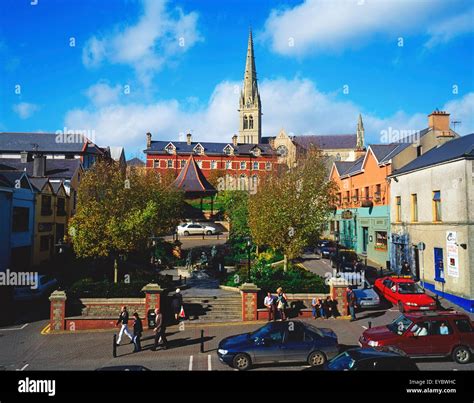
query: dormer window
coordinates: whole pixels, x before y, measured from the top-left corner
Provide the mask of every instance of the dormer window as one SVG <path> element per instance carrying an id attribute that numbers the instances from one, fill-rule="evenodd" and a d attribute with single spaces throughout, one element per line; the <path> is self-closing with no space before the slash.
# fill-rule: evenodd
<path id="1" fill-rule="evenodd" d="M 257 148 L 252 149 L 251 153 L 256 157 L 259 157 L 261 155 L 261 151 L 260 149 L 256 147 Z"/>
<path id="2" fill-rule="evenodd" d="M 193 150 L 195 154 L 204 154 L 204 148 L 201 146 L 203 145 L 197 144 L 194 148 Z"/>
<path id="3" fill-rule="evenodd" d="M 233 147 L 228 144 L 227 144 L 223 151 L 227 155 L 233 155 L 234 150 Z"/>
<path id="4" fill-rule="evenodd" d="M 176 147 L 171 143 L 167 143 L 169 144 L 165 147 L 165 151 L 169 154 L 174 154 L 176 150 Z"/>

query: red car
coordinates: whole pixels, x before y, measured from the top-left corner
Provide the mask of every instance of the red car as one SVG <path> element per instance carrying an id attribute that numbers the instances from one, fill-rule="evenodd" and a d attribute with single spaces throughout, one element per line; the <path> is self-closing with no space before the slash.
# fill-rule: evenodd
<path id="1" fill-rule="evenodd" d="M 403 314 L 387 326 L 379 326 L 365 330 L 359 340 L 359 346 L 364 347 L 374 347 L 389 346 L 394 347 L 413 357 L 444 357 L 451 356 L 454 361 L 461 364 L 469 363 L 474 351 L 474 335 L 473 324 L 467 315 L 453 311 L 434 311 L 430 312 L 417 312 Z"/>
<path id="2" fill-rule="evenodd" d="M 400 312 L 434 310 L 437 308 L 437 304 L 433 297 L 428 296 L 422 288 L 409 276 L 389 276 L 387 277 L 383 277 L 376 280 L 374 286 L 380 295 L 393 304 L 398 306 Z"/>

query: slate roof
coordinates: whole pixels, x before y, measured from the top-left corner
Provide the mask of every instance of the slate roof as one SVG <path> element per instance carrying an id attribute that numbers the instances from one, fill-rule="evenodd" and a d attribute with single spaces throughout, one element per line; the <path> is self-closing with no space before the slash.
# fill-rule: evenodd
<path id="1" fill-rule="evenodd" d="M 56 178 L 71 179 L 81 166 L 81 161 L 78 159 L 46 159 L 46 176 L 50 178 Z M 22 163 L 20 159 L 4 158 L 0 160 L 0 171 L 25 171 L 26 167 L 26 172 L 29 176 L 33 176 L 33 161 Z"/>
<path id="2" fill-rule="evenodd" d="M 79 153 L 83 151 L 86 142 L 57 142 L 56 140 L 58 135 L 55 133 L 23 133 L 1 132 L 0 135 L 0 152 L 18 152 L 27 151 L 31 152 L 35 151 L 34 144 L 38 144 L 38 151 L 43 152 L 62 152 Z M 88 146 L 89 152 L 100 153 L 96 146 L 93 144 Z"/>
<path id="3" fill-rule="evenodd" d="M 207 180 L 191 154 L 186 163 L 186 164 L 174 182 L 173 185 L 179 189 L 185 191 L 187 196 L 189 197 L 210 196 L 216 194 L 217 192 L 213 185 Z"/>
<path id="4" fill-rule="evenodd" d="M 323 150 L 328 149 L 355 149 L 357 144 L 357 138 L 356 134 L 338 134 L 336 135 L 312 135 L 296 136 L 292 139 L 296 144 L 306 149 L 310 148 L 312 146 L 316 147 Z"/>
<path id="5" fill-rule="evenodd" d="M 342 176 L 354 165 L 354 161 L 335 161 L 334 163 L 340 176 Z"/>
<path id="6" fill-rule="evenodd" d="M 9 172 L 0 172 L 0 180 L 2 180 L 2 182 L 7 183 L 10 187 L 14 186 L 16 180 L 23 178 L 24 172 L 16 171 L 11 171 Z"/>
<path id="7" fill-rule="evenodd" d="M 130 166 L 142 167 L 145 166 L 145 162 L 140 159 L 136 157 L 127 161 L 127 165 Z"/>
<path id="8" fill-rule="evenodd" d="M 215 154 L 216 155 L 223 155 L 225 146 L 229 145 L 233 147 L 235 155 L 246 155 L 250 154 L 251 149 L 257 146 L 261 149 L 263 155 L 273 155 L 275 153 L 269 144 L 239 144 L 235 147 L 232 143 L 206 142 L 192 142 L 189 146 L 186 141 L 151 141 L 151 147 L 144 150 L 144 153 L 163 154 L 167 154 L 166 146 L 171 143 L 176 147 L 177 154 L 192 154 L 196 145 L 200 144 L 204 149 L 204 154 L 209 155 Z"/>
<path id="9" fill-rule="evenodd" d="M 49 179 L 45 177 L 36 177 L 34 178 L 30 178 L 30 182 L 33 186 L 36 191 L 41 192 L 44 187 L 49 181 Z"/>
<path id="10" fill-rule="evenodd" d="M 417 170 L 423 169 L 435 165 L 463 158 L 470 159 L 474 159 L 474 133 L 467 135 L 451 140 L 440 146 L 432 149 L 422 155 L 393 173 L 391 176 L 395 176 Z"/>

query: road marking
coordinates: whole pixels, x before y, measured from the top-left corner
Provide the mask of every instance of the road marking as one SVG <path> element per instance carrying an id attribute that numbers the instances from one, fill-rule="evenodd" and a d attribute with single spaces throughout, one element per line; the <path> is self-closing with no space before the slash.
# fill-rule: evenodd
<path id="1" fill-rule="evenodd" d="M 49 333 L 50 331 L 50 323 L 49 323 L 41 330 L 40 334 L 43 335 L 45 335 Z"/>
<path id="2" fill-rule="evenodd" d="M 189 366 L 188 370 L 191 371 L 192 371 L 193 367 L 193 355 L 191 355 L 190 358 L 189 362 Z"/>
<path id="3" fill-rule="evenodd" d="M 28 323 L 25 324 L 20 327 L 14 328 L 10 328 L 0 329 L 0 331 L 12 331 L 23 330 L 27 325 L 28 327 Z"/>
<path id="4" fill-rule="evenodd" d="M 212 356 L 210 355 L 208 355 L 208 371 L 212 371 Z"/>
<path id="5" fill-rule="evenodd" d="M 367 329 L 369 329 L 365 326 L 361 325 L 362 328 Z"/>
<path id="6" fill-rule="evenodd" d="M 390 312 L 397 312 L 400 310 L 396 309 L 389 309 Z"/>
<path id="7" fill-rule="evenodd" d="M 21 369 L 17 369 L 17 371 L 24 371 L 29 365 L 30 364 L 25 364 Z"/>

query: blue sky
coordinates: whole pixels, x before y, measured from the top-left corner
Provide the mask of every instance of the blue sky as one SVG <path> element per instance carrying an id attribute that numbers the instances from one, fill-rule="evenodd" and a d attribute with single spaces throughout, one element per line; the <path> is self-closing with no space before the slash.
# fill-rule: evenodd
<path id="1" fill-rule="evenodd" d="M 274 0 L 229 0 L 222 2 L 207 0 L 166 1 L 160 0 L 35 0 L 2 0 L 0 14 L 0 131 L 30 131 L 87 130 L 99 145 L 124 145 L 129 157 L 139 155 L 145 144 L 145 132 L 150 131 L 155 139 L 183 139 L 186 132 L 191 130 L 195 139 L 228 141 L 238 128 L 238 92 L 243 76 L 249 25 L 254 31 L 256 62 L 263 108 L 263 135 L 276 135 L 281 128 L 292 134 L 333 134 L 354 132 L 358 113 L 362 113 L 368 142 L 379 143 L 381 131 L 391 128 L 414 130 L 426 127 L 426 115 L 436 108 L 449 110 L 452 120 L 462 121 L 455 129 L 462 134 L 474 132 L 474 7 L 471 1 L 335 0 L 278 1 Z"/>

